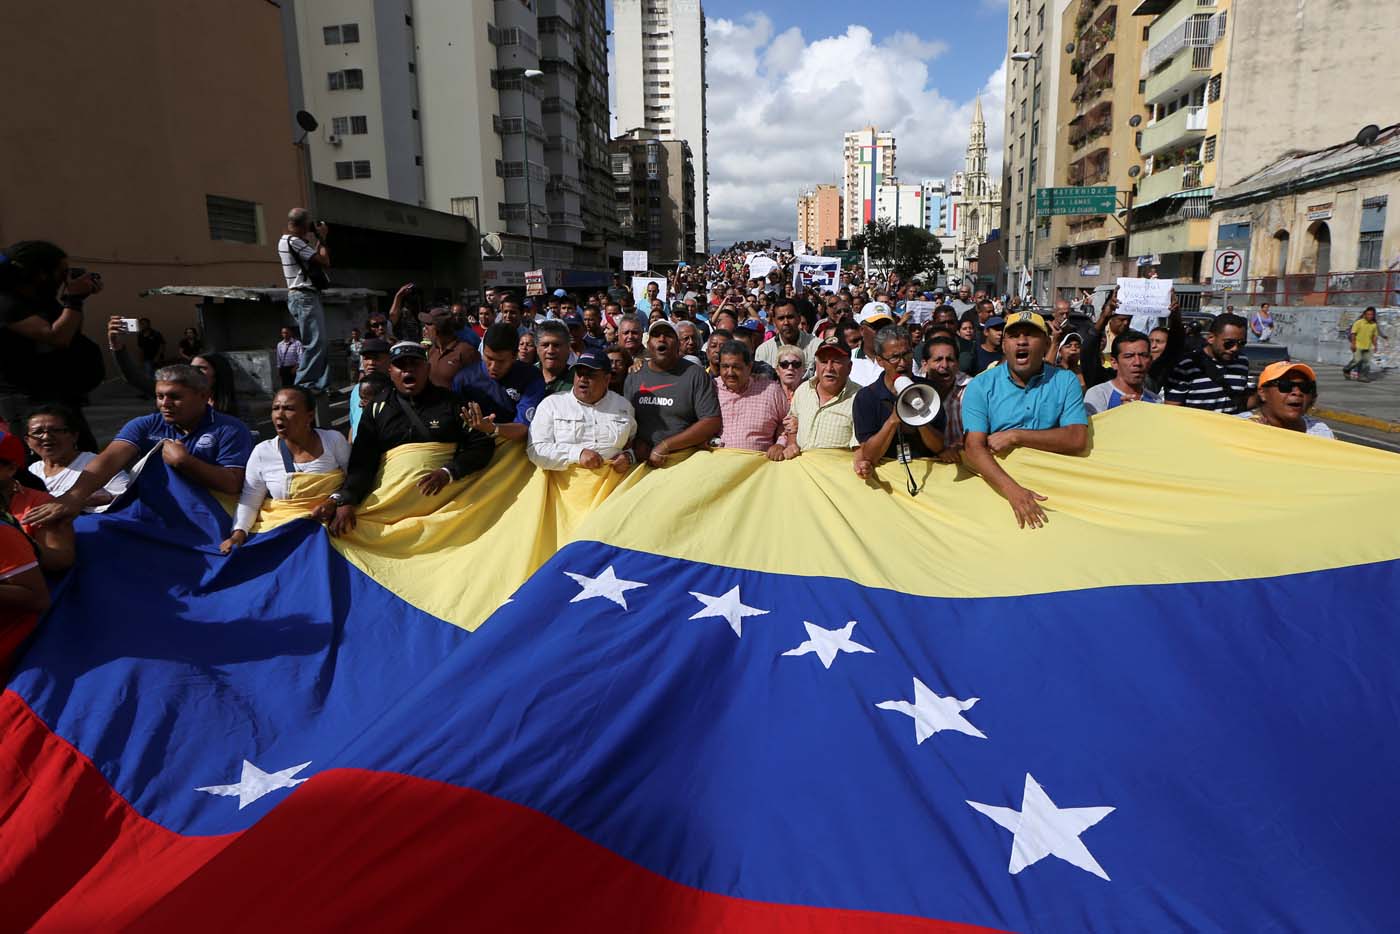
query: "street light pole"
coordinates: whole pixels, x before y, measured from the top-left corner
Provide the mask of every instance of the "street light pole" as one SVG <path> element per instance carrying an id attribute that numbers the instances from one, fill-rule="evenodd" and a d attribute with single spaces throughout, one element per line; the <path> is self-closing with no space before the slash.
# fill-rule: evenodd
<path id="1" fill-rule="evenodd" d="M 529 146 L 528 121 L 526 113 L 525 86 L 527 81 L 544 74 L 539 69 L 525 69 L 522 73 L 520 88 L 521 131 L 522 135 L 523 167 L 526 186 L 526 216 L 530 258 L 530 267 L 532 271 L 538 268 L 536 264 L 536 251 L 533 230 L 533 212 L 531 174 L 529 159 Z"/>

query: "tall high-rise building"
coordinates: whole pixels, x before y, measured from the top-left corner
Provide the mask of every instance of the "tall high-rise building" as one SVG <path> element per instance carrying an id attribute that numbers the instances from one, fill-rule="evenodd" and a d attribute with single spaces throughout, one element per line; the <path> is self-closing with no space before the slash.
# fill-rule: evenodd
<path id="1" fill-rule="evenodd" d="M 797 206 L 797 238 L 805 242 L 812 251 L 819 252 L 827 247 L 834 247 L 840 237 L 841 213 L 841 197 L 836 185 L 818 185 L 799 195 Z"/>
<path id="2" fill-rule="evenodd" d="M 1005 280 L 997 285 L 1002 291 L 1019 291 L 1023 270 L 1032 274 L 1032 293 L 1037 301 L 1049 301 L 1050 276 L 1054 258 L 1050 217 L 1036 216 L 1035 190 L 1051 186 L 1056 175 L 1056 131 L 1059 99 L 1058 88 L 1062 67 L 1069 64 L 1062 52 L 1062 13 L 1074 0 L 1009 0 L 1003 162 L 1002 166 L 1001 245 Z"/>
<path id="3" fill-rule="evenodd" d="M 647 251 L 649 264 L 656 266 L 687 262 L 692 258 L 695 238 L 695 178 L 692 151 L 684 140 L 663 139 L 657 132 L 638 128 L 610 143 L 611 171 L 617 216 L 628 249 Z"/>
<path id="4" fill-rule="evenodd" d="M 846 133 L 844 137 L 843 160 L 843 196 L 842 239 L 849 239 L 862 231 L 867 223 L 875 219 L 875 196 L 877 188 L 896 172 L 896 141 L 892 133 L 870 126 L 860 130 Z"/>
<path id="5" fill-rule="evenodd" d="M 696 183 L 696 253 L 708 253 L 708 153 L 706 111 L 706 40 L 704 14 L 700 0 L 612 0 L 618 128 L 623 132 L 642 127 L 663 137 L 688 142 L 692 154 Z"/>
<path id="6" fill-rule="evenodd" d="M 965 276 L 970 274 L 979 254 L 980 247 L 997 227 L 1001 213 L 1001 185 L 990 178 L 987 172 L 986 124 L 979 96 L 975 103 L 969 133 L 961 190 L 954 200 L 956 227 L 953 269 Z"/>
<path id="7" fill-rule="evenodd" d="M 486 284 L 521 285 L 526 269 L 544 268 L 547 281 L 583 285 L 605 282 L 609 256 L 621 257 L 607 162 L 606 49 L 602 0 L 539 0 L 535 3 L 464 3 L 440 0 L 286 0 L 283 5 L 294 106 L 311 111 L 322 125 L 306 139 L 315 181 L 379 197 L 470 217 L 483 232 L 503 235 L 503 259 L 485 265 Z"/>

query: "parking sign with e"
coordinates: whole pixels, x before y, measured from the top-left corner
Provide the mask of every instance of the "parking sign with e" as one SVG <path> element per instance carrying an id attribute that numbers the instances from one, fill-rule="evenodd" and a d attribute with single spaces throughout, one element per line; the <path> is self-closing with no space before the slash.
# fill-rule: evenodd
<path id="1" fill-rule="evenodd" d="M 1217 251 L 1214 262 L 1214 284 L 1218 286 L 1237 286 L 1242 283 L 1244 276 L 1244 257 L 1240 251 L 1231 249 Z"/>

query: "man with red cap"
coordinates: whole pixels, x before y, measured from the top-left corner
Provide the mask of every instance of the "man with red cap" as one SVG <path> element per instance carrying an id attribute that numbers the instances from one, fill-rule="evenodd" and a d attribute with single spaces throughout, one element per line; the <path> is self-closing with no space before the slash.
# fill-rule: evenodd
<path id="1" fill-rule="evenodd" d="M 815 350 L 815 376 L 797 387 L 793 395 L 789 423 L 800 451 L 823 448 L 851 449 L 857 446 L 853 417 L 853 402 L 859 387 L 850 381 L 851 350 L 840 337 L 833 336 L 822 340 Z"/>

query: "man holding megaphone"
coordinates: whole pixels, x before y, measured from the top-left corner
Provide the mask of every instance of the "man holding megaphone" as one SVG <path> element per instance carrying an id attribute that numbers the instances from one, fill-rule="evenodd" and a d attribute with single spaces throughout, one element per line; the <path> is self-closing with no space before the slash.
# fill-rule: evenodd
<path id="1" fill-rule="evenodd" d="M 944 449 L 944 418 L 937 390 L 931 382 L 912 375 L 913 352 L 910 331 L 903 326 L 887 325 L 876 333 L 873 347 L 875 359 L 882 371 L 882 378 L 861 389 L 856 395 L 853 406 L 854 430 L 860 446 L 855 455 L 855 472 L 865 480 L 872 476 L 875 464 L 886 457 L 895 458 L 906 464 L 915 458 L 934 458 Z"/>

